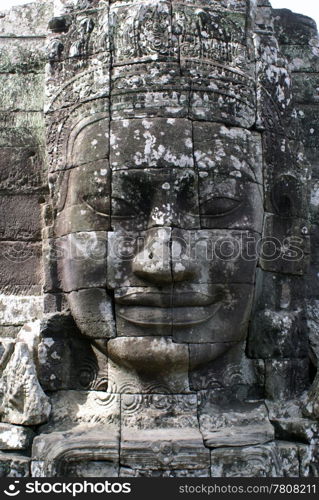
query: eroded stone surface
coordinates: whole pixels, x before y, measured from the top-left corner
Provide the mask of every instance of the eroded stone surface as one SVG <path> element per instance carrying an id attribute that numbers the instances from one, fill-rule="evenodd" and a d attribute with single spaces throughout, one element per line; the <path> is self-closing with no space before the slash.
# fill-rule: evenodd
<path id="1" fill-rule="evenodd" d="M 198 429 L 197 408 L 198 404 L 197 395 L 183 395 L 151 394 L 147 395 L 141 394 L 123 394 L 121 398 L 121 420 L 122 426 L 126 428 L 143 429 L 150 429 L 154 428 L 167 429 L 173 428 L 180 429 L 184 427 Z"/>
<path id="2" fill-rule="evenodd" d="M 27 449 L 30 447 L 34 434 L 32 430 L 26 427 L 16 426 L 8 424 L 2 423 L 0 425 L 0 450 L 22 450 Z"/>
<path id="3" fill-rule="evenodd" d="M 38 347 L 38 376 L 43 389 L 47 391 L 73 389 L 84 390 L 88 389 L 106 391 L 108 386 L 108 367 L 107 358 L 105 353 L 106 347 L 105 342 L 101 350 L 93 345 L 89 340 L 68 335 L 63 332 L 49 334 L 49 331 L 42 339 Z"/>
<path id="4" fill-rule="evenodd" d="M 121 438 L 121 464 L 138 469 L 169 469 L 181 469 L 182 464 L 188 463 L 190 469 L 201 469 L 206 468 L 209 463 L 209 451 L 203 445 L 201 434 L 198 430 L 186 427 L 182 429 L 158 429 L 138 430 L 124 429 Z"/>
<path id="5" fill-rule="evenodd" d="M 121 467 L 120 472 L 120 477 L 183 477 L 187 478 L 192 477 L 210 477 L 210 472 L 208 469 L 198 470 L 194 470 L 190 469 L 186 470 L 149 470 L 133 469 L 125 467 Z"/>
<path id="6" fill-rule="evenodd" d="M 32 475 L 39 477 L 58 477 L 72 475 L 81 475 L 81 471 L 90 476 L 87 469 L 91 470 L 91 474 L 97 472 L 94 462 L 100 458 L 103 472 L 109 473 L 114 476 L 118 474 L 119 460 L 119 436 L 114 428 L 110 430 L 99 428 L 89 430 L 85 427 L 76 431 L 64 432 L 53 432 L 36 437 L 33 446 L 33 454 L 34 460 L 31 465 Z"/>
<path id="7" fill-rule="evenodd" d="M 37 344 L 39 340 L 39 323 L 26 325 L 20 332 L 16 341 L 5 341 L 1 359 L 1 381 L 0 385 L 1 401 L 1 421 L 19 425 L 37 425 L 47 421 L 51 410 L 49 400 L 39 384 L 34 356 Z"/>
<path id="8" fill-rule="evenodd" d="M 22 325 L 27 322 L 41 319 L 43 312 L 43 298 L 40 296 L 28 295 L 30 296 L 18 296 L 0 295 L 0 317 L 1 325 L 9 326 L 10 325 Z"/>
<path id="9" fill-rule="evenodd" d="M 0 457 L 0 477 L 11 477 L 15 478 L 19 477 L 23 478 L 26 477 L 30 477 L 31 473 L 30 472 L 30 458 L 26 456 L 1 452 Z"/>
<path id="10" fill-rule="evenodd" d="M 264 445 L 253 447 L 223 448 L 218 449 L 211 452 L 212 467 L 211 468 L 212 477 L 218 477 L 222 476 L 227 477 L 299 477 L 298 447 L 284 442 L 273 442 Z"/>
<path id="11" fill-rule="evenodd" d="M 264 443 L 275 438 L 274 429 L 269 421 L 267 409 L 263 403 L 246 403 L 235 399 L 232 401 L 230 393 L 216 395 L 209 398 L 209 394 L 203 394 L 203 401 L 199 410 L 199 415 L 200 429 L 203 435 L 204 442 L 207 447 L 214 448 L 226 446 L 240 446 Z"/>
<path id="12" fill-rule="evenodd" d="M 269 418 L 272 424 L 274 425 L 276 437 L 280 439 L 293 439 L 299 442 L 305 442 L 311 444 L 318 438 L 318 422 L 305 418 L 300 407 L 300 402 L 297 400 L 293 400 L 284 402 L 273 402 L 268 400 L 266 403 L 269 413 Z"/>
<path id="13" fill-rule="evenodd" d="M 69 431 L 78 426 L 87 426 L 93 428 L 95 425 L 113 428 L 115 430 L 119 428 L 120 408 L 120 400 L 118 395 L 104 392 L 92 391 L 58 391 L 51 396 L 51 400 L 52 410 L 48 424 L 42 429 L 46 432 L 58 430 L 68 430 Z"/>

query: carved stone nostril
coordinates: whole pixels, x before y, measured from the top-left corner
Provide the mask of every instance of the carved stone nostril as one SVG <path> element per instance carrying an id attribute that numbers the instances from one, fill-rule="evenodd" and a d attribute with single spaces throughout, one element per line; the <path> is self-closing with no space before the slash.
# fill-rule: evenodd
<path id="1" fill-rule="evenodd" d="M 149 256 L 149 260 L 150 258 L 152 260 L 154 256 L 152 252 L 150 252 Z"/>

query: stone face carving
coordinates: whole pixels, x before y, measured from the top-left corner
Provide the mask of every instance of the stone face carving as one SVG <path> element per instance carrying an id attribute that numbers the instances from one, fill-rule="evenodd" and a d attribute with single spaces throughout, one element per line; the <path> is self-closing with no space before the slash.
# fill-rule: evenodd
<path id="1" fill-rule="evenodd" d="M 36 81 L 45 79 L 45 104 L 34 98 L 44 117 L 46 155 L 49 195 L 44 195 L 41 215 L 34 195 L 40 152 L 33 155 L 30 184 L 13 198 L 7 169 L 0 170 L 0 187 L 6 191 L 0 204 L 9 215 L 0 228 L 5 244 L 0 260 L 4 286 L 37 286 L 40 279 L 27 268 L 41 250 L 38 241 L 42 236 L 44 319 L 33 324 L 34 337 L 26 329 L 2 342 L 1 419 L 17 433 L 17 445 L 0 433 L 0 450 L 25 449 L 33 436 L 22 432 L 18 425 L 38 426 L 32 449 L 32 476 L 192 477 L 225 476 L 317 476 L 318 380 L 315 374 L 318 355 L 317 286 L 317 168 L 318 130 L 316 112 L 318 37 L 313 21 L 285 11 L 274 11 L 266 1 L 218 0 L 55 0 L 47 35 L 47 63 Z M 22 132 L 3 153 L 9 162 L 23 161 L 29 150 L 12 152 L 26 144 Z M 0 300 L 11 307 L 2 315 L 14 327 L 14 304 L 24 304 L 24 298 Z M 36 305 L 27 308 L 29 320 L 40 319 Z M 18 200 L 25 209 L 18 222 L 14 207 Z M 9 106 L 14 94 L 0 96 L 0 105 Z M 13 165 L 11 178 L 25 184 Z M 11 462 L 5 455 L 0 461 L 9 469 Z M 17 269 L 5 268 L 8 261 L 17 263 Z"/>

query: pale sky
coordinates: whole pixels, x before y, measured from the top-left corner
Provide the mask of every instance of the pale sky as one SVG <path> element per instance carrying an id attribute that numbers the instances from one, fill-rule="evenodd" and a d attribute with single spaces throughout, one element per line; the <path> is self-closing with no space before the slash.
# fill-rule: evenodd
<path id="1" fill-rule="evenodd" d="M 287 8 L 295 12 L 303 14 L 314 18 L 319 26 L 319 0 L 270 0 L 273 7 L 276 8 Z M 13 5 L 20 5 L 24 3 L 30 3 L 30 0 L 0 0 L 0 10 L 4 10 L 11 7 Z"/>
<path id="2" fill-rule="evenodd" d="M 273 8 L 285 8 L 289 9 L 294 12 L 306 15 L 312 18 L 317 22 L 317 26 L 319 27 L 319 0 L 269 0 Z"/>

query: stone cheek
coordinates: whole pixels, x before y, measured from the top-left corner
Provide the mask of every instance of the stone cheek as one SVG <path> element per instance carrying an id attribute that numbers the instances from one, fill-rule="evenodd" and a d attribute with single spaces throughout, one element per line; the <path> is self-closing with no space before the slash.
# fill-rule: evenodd
<path id="1" fill-rule="evenodd" d="M 77 324 L 80 330 L 85 336 L 99 339 L 102 338 L 112 338 L 115 334 L 114 316 L 111 299 L 104 289 L 93 288 L 71 292 L 68 296 L 68 300 L 69 306 L 73 315 L 76 319 Z"/>

